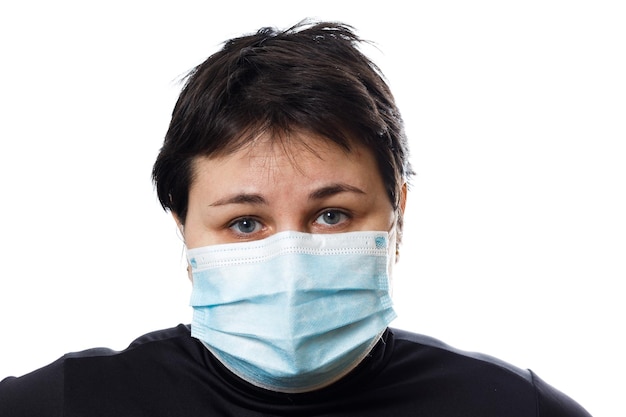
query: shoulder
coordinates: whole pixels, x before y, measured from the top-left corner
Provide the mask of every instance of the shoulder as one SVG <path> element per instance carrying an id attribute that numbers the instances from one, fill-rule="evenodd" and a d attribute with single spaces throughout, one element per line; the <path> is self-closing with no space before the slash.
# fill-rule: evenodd
<path id="1" fill-rule="evenodd" d="M 122 377 L 123 370 L 130 361 L 146 364 L 167 353 L 172 360 L 171 353 L 185 349 L 194 349 L 188 326 L 180 325 L 173 328 L 148 333 L 136 339 L 125 350 L 117 351 L 106 348 L 96 348 L 67 354 L 50 364 L 23 376 L 6 378 L 0 382 L 0 416 L 61 416 L 65 396 L 67 392 L 81 385 L 78 381 L 109 379 L 112 372 L 118 378 Z"/>
<path id="2" fill-rule="evenodd" d="M 492 356 L 480 353 L 464 351 L 453 347 L 434 338 L 397 329 L 390 329 L 390 338 L 393 352 L 388 367 L 396 374 L 396 378 L 422 379 L 421 385 L 431 388 L 433 397 L 448 398 L 455 398 L 456 402 L 463 401 L 466 406 L 485 411 L 484 415 L 490 415 L 485 410 L 493 410 L 495 416 L 499 412 L 505 412 L 509 415 L 552 417 L 589 417 L 588 413 L 569 397 L 543 381 L 528 369 L 522 369 Z M 508 411 L 511 407 L 516 409 L 515 414 Z"/>
<path id="3" fill-rule="evenodd" d="M 418 358 L 422 355 L 429 355 L 429 357 L 450 360 L 463 369 L 466 367 L 479 368 L 485 370 L 491 370 L 495 372 L 502 372 L 511 376 L 511 379 L 518 380 L 523 384 L 532 382 L 532 376 L 529 370 L 519 368 L 511 364 L 489 355 L 477 352 L 465 351 L 451 346 L 439 340 L 432 337 L 397 329 L 390 329 L 393 336 L 396 352 L 403 354 L 414 355 Z"/>

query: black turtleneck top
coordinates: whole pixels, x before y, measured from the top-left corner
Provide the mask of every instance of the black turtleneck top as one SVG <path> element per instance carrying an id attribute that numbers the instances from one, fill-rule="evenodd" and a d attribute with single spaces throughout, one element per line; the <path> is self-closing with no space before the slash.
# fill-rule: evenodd
<path id="1" fill-rule="evenodd" d="M 571 399 L 547 384 L 529 370 L 522 370 L 491 357 L 459 351 L 431 338 L 395 329 L 388 329 L 372 352 L 355 370 L 339 381 L 325 388 L 313 392 L 290 394 L 269 391 L 250 384 L 231 373 L 197 340 L 191 337 L 188 325 L 180 325 L 174 328 L 150 333 L 137 339 L 125 350 L 94 349 L 66 355 L 48 366 L 18 378 L 10 377 L 0 382 L 0 417 L 34 417 L 43 416 L 84 417 L 169 416 L 173 417 L 218 416 L 253 417 L 268 416 L 342 416 L 381 417 L 385 416 L 472 417 L 589 417 L 588 413 Z"/>

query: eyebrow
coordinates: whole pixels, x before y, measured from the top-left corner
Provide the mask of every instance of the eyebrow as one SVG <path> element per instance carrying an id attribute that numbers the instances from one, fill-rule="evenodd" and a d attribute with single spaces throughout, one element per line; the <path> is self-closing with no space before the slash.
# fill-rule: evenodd
<path id="1" fill-rule="evenodd" d="M 265 205 L 268 203 L 260 194 L 243 193 L 228 197 L 215 201 L 208 206 L 220 206 L 232 204 L 246 204 L 261 205 Z"/>
<path id="2" fill-rule="evenodd" d="M 314 191 L 309 194 L 309 200 L 316 200 L 321 199 L 335 195 L 345 192 L 351 192 L 361 194 L 367 194 L 362 190 L 354 186 L 348 184 L 342 183 L 336 183 L 321 188 Z"/>
<path id="3" fill-rule="evenodd" d="M 364 191 L 357 187 L 342 183 L 335 183 L 315 190 L 309 194 L 308 199 L 311 200 L 318 200 L 322 199 L 345 192 L 351 192 L 361 194 L 366 194 Z M 268 205 L 267 200 L 259 194 L 249 193 L 241 193 L 236 195 L 225 197 L 208 205 L 213 207 L 234 204 Z"/>

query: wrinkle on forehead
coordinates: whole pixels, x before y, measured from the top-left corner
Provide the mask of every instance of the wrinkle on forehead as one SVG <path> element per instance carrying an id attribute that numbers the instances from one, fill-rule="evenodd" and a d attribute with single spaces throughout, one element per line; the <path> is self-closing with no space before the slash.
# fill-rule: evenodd
<path id="1" fill-rule="evenodd" d="M 306 175 L 299 162 L 308 156 L 312 156 L 324 161 L 324 153 L 331 153 L 342 152 L 347 156 L 354 154 L 358 155 L 358 149 L 354 146 L 344 147 L 332 140 L 317 134 L 308 133 L 304 131 L 300 131 L 279 132 L 266 132 L 259 134 L 252 140 L 247 142 L 245 156 L 252 162 L 257 163 L 259 167 L 263 167 L 267 169 L 268 173 L 281 166 L 286 161 L 297 171 L 301 174 Z"/>
<path id="2" fill-rule="evenodd" d="M 194 159 L 192 167 L 192 177 L 190 189 L 196 186 L 199 175 L 206 175 L 213 178 L 216 171 L 223 169 L 234 159 L 238 160 L 242 167 L 248 167 L 247 172 L 253 173 L 250 179 L 264 181 L 275 184 L 287 180 L 281 173 L 291 171 L 291 175 L 301 175 L 308 180 L 315 181 L 321 173 L 318 168 L 311 170 L 312 166 L 320 166 L 313 161 L 337 161 L 337 157 L 341 155 L 349 160 L 360 160 L 363 156 L 363 152 L 369 153 L 364 146 L 353 140 L 348 143 L 339 142 L 319 134 L 311 133 L 305 130 L 276 131 L 269 130 L 253 135 L 249 134 L 243 135 L 247 140 L 239 139 L 239 148 L 216 154 L 199 156 Z M 333 162 L 338 165 L 326 164 L 326 173 L 333 174 L 335 170 L 339 171 L 343 164 L 339 162 Z M 208 165 L 200 163 L 202 161 L 212 161 Z"/>

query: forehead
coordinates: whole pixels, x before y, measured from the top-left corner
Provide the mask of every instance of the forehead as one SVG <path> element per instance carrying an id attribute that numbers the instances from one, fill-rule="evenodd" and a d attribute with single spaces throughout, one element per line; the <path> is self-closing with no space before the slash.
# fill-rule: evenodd
<path id="1" fill-rule="evenodd" d="M 351 142 L 348 147 L 342 146 L 324 137 L 318 135 L 300 132 L 289 136 L 277 137 L 266 133 L 256 137 L 244 146 L 225 155 L 197 157 L 194 161 L 192 187 L 208 182 L 216 187 L 221 180 L 233 183 L 239 180 L 256 182 L 269 179 L 288 182 L 296 177 L 304 177 L 311 181 L 338 176 L 351 177 L 355 181 L 383 181 L 372 151 L 362 144 Z"/>

